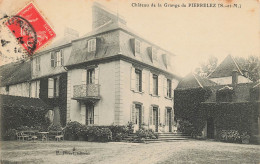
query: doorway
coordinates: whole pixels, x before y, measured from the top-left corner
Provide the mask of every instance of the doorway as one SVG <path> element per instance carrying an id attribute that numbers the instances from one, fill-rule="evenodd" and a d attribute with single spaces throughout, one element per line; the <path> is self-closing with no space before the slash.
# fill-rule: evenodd
<path id="1" fill-rule="evenodd" d="M 158 107 L 153 107 L 153 124 L 155 127 L 155 132 L 158 132 Z"/>
<path id="2" fill-rule="evenodd" d="M 169 128 L 169 130 L 168 128 L 169 132 L 172 132 L 172 110 L 171 109 L 167 109 L 167 122 L 166 123 Z"/>
<path id="3" fill-rule="evenodd" d="M 215 132 L 214 125 L 214 120 L 211 116 L 211 118 L 208 118 L 207 123 L 207 138 L 212 139 L 214 139 L 214 130 Z"/>
<path id="4" fill-rule="evenodd" d="M 94 105 L 92 104 L 86 104 L 86 125 L 90 125 L 94 124 Z"/>
<path id="5" fill-rule="evenodd" d="M 135 124 L 139 126 L 138 127 L 140 130 L 142 123 L 142 112 L 141 105 L 137 104 L 135 106 L 136 113 L 135 111 Z"/>

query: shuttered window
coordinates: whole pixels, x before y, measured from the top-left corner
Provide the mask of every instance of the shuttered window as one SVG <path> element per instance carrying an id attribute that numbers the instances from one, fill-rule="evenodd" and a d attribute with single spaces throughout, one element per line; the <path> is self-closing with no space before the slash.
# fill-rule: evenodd
<path id="1" fill-rule="evenodd" d="M 153 84 L 152 82 L 153 88 L 153 95 L 158 95 L 158 76 L 154 74 L 153 75 Z"/>
<path id="2" fill-rule="evenodd" d="M 64 64 L 64 54 L 63 50 L 58 50 L 60 51 L 52 52 L 51 53 L 51 67 L 56 67 L 65 65 Z"/>
<path id="3" fill-rule="evenodd" d="M 90 41 L 89 39 L 87 46 L 88 44 L 88 52 L 96 51 L 96 39 L 92 39 Z"/>

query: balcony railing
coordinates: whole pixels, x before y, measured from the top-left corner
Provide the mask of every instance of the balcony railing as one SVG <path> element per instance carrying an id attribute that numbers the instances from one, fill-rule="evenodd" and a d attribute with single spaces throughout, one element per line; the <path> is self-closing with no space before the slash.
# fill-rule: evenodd
<path id="1" fill-rule="evenodd" d="M 95 98 L 99 99 L 100 95 L 100 86 L 97 84 L 88 84 L 86 85 L 77 85 L 73 86 L 74 91 L 73 94 L 73 98 L 76 99 L 94 98 Z"/>

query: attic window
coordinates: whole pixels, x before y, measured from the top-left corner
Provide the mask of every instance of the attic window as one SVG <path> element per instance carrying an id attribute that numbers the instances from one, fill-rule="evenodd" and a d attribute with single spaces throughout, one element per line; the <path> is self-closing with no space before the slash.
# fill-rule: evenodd
<path id="1" fill-rule="evenodd" d="M 139 40 L 135 40 L 135 51 L 136 53 L 140 53 L 141 51 L 141 42 Z"/>
<path id="2" fill-rule="evenodd" d="M 153 63 L 153 61 L 157 61 L 157 49 L 153 47 L 148 47 L 148 53 L 151 60 Z"/>
<path id="3" fill-rule="evenodd" d="M 88 40 L 88 52 L 91 52 L 96 51 L 96 39 L 95 38 L 93 39 Z"/>

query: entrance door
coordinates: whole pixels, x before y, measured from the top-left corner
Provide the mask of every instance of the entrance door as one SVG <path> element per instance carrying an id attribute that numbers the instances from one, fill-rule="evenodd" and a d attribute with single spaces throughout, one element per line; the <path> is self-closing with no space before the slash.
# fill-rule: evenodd
<path id="1" fill-rule="evenodd" d="M 167 109 L 167 123 L 169 127 L 169 132 L 172 132 L 172 114 L 171 109 Z"/>
<path id="2" fill-rule="evenodd" d="M 136 110 L 135 115 L 135 121 L 136 125 L 138 125 L 139 130 L 141 128 L 142 120 L 141 121 L 142 117 L 141 105 L 137 104 L 135 106 Z"/>
<path id="3" fill-rule="evenodd" d="M 93 104 L 86 104 L 86 125 L 89 125 L 94 124 L 94 108 Z"/>
<path id="4" fill-rule="evenodd" d="M 214 139 L 214 122 L 213 118 L 209 118 L 207 121 L 207 138 L 212 139 Z"/>
<path id="5" fill-rule="evenodd" d="M 153 107 L 153 124 L 155 127 L 155 132 L 158 132 L 158 108 L 157 107 Z"/>

